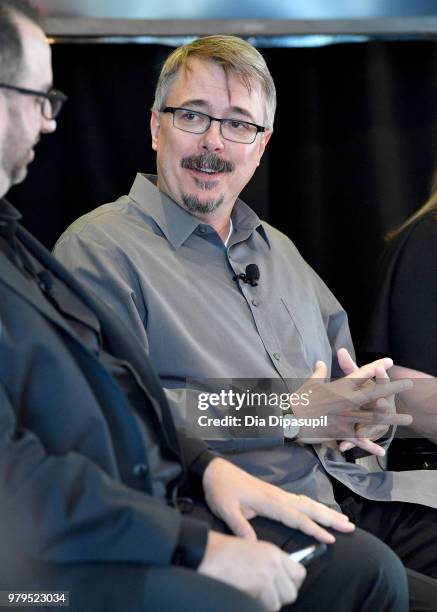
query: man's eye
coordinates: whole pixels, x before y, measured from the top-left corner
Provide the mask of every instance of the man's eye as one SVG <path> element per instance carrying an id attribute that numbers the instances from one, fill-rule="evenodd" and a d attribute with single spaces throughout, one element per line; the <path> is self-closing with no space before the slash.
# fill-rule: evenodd
<path id="1" fill-rule="evenodd" d="M 228 123 L 229 127 L 233 129 L 233 130 L 242 131 L 248 130 L 250 127 L 248 123 L 242 121 L 234 120 L 229 120 Z"/>
<path id="2" fill-rule="evenodd" d="M 182 119 L 189 122 L 192 122 L 200 119 L 200 117 L 197 113 L 191 112 L 186 112 L 182 114 Z"/>

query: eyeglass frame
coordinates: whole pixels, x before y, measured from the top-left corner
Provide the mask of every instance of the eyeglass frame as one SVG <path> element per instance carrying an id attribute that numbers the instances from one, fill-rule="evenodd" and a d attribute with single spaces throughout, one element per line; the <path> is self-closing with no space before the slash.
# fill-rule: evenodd
<path id="1" fill-rule="evenodd" d="M 54 120 L 58 116 L 61 111 L 64 104 L 68 99 L 67 95 L 59 90 L 55 89 L 51 89 L 47 92 L 38 91 L 21 87 L 3 83 L 0 83 L 0 88 L 18 92 L 25 95 L 30 95 L 38 97 L 49 101 L 53 110 L 53 105 L 51 102 L 51 98 L 56 97 L 60 102 L 59 110 L 53 116 L 49 117 L 44 113 L 43 100 L 41 106 L 41 111 L 44 117 L 48 120 Z"/>
<path id="2" fill-rule="evenodd" d="M 212 121 L 217 121 L 220 125 L 220 133 L 223 138 L 228 141 L 240 144 L 252 144 L 256 139 L 258 133 L 266 133 L 266 127 L 245 120 L 237 119 L 231 117 L 227 118 L 216 118 L 200 111 L 195 110 L 182 107 L 172 107 L 168 106 L 161 110 L 162 113 L 171 113 L 173 117 L 173 126 L 187 133 L 202 134 L 206 133 L 210 128 Z M 195 113 L 206 117 L 210 120 L 208 126 L 202 132 L 194 132 L 180 128 L 174 124 L 175 112 L 180 110 Z M 224 136 L 222 129 L 223 121 L 236 121 L 253 126 L 257 129 L 251 142 L 245 142 L 232 140 Z"/>

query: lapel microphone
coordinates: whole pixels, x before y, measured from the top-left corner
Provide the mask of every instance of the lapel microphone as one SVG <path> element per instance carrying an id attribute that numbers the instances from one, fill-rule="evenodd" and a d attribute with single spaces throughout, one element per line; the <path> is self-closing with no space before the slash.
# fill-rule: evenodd
<path id="1" fill-rule="evenodd" d="M 260 278 L 260 272 L 259 267 L 255 264 L 248 264 L 245 269 L 245 273 L 241 273 L 233 277 L 233 281 L 237 281 L 241 280 L 245 283 L 251 286 L 257 286 Z"/>

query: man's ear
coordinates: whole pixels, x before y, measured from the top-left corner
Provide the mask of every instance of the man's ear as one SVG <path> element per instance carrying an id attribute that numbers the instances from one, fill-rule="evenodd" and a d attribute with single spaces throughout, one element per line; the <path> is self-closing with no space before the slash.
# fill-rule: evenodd
<path id="1" fill-rule="evenodd" d="M 160 126 L 159 117 L 159 112 L 152 110 L 151 114 L 150 125 L 152 141 L 152 148 L 155 152 L 157 149 L 158 138 Z"/>
<path id="2" fill-rule="evenodd" d="M 273 132 L 272 131 L 267 129 L 262 135 L 262 138 L 259 139 L 258 150 L 259 157 L 258 164 L 258 166 L 264 153 L 266 147 L 271 137 Z"/>

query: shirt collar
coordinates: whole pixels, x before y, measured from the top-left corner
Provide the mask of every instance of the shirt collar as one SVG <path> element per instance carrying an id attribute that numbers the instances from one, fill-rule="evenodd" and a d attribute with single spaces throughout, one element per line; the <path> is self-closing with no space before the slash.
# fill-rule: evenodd
<path id="1" fill-rule="evenodd" d="M 22 216 L 20 212 L 10 204 L 5 198 L 0 199 L 0 233 L 3 235 L 8 235 L 12 236 L 15 235 L 17 223 Z"/>
<path id="2" fill-rule="evenodd" d="M 8 223 L 12 221 L 18 221 L 22 216 L 20 212 L 14 207 L 4 198 L 0 200 L 0 223 Z"/>
<path id="3" fill-rule="evenodd" d="M 180 206 L 156 187 L 157 176 L 138 173 L 128 196 L 142 207 L 153 219 L 174 248 L 178 249 L 199 226 L 204 225 L 201 221 Z M 232 219 L 234 230 L 257 230 L 270 248 L 270 243 L 264 228 L 259 218 L 254 211 L 238 198 L 232 213 Z"/>

